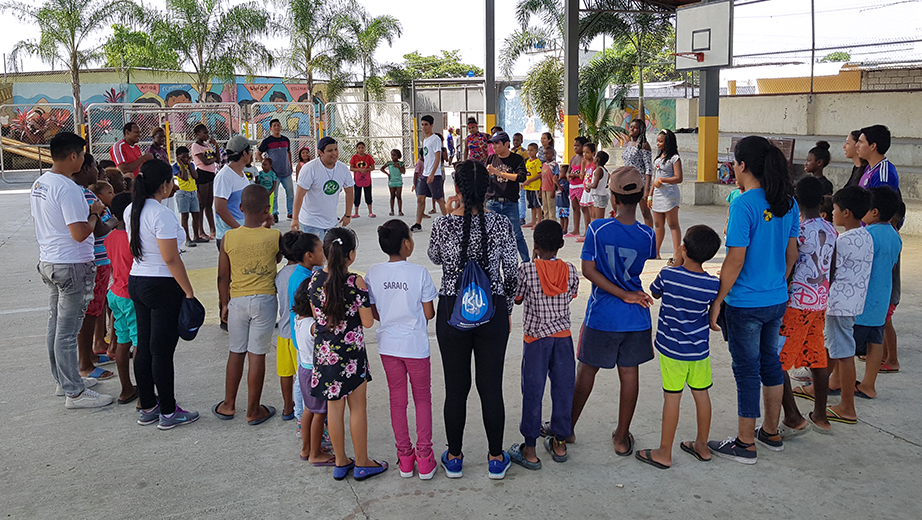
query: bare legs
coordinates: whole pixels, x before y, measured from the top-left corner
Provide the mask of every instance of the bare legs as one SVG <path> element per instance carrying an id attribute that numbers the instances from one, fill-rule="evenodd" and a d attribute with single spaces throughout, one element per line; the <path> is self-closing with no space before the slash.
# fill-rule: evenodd
<path id="1" fill-rule="evenodd" d="M 639 368 L 635 367 L 618 367 L 620 384 L 619 414 L 617 427 L 613 434 L 613 440 L 616 450 L 623 452 L 630 448 L 629 433 L 630 425 L 636 406 L 639 390 Z M 592 390 L 599 368 L 579 362 L 577 369 L 572 415 L 572 423 L 574 431 L 566 442 L 575 442 L 575 427 Z"/>
<path id="2" fill-rule="evenodd" d="M 246 353 L 238 353 L 230 352 L 228 359 L 225 382 L 225 399 L 217 408 L 218 413 L 226 415 L 235 415 L 236 400 L 240 382 L 242 378 L 245 360 L 249 362 L 249 369 L 247 373 L 248 396 L 246 421 L 252 421 L 265 417 L 269 412 L 260 403 L 265 373 L 265 355 Z"/>
<path id="3" fill-rule="evenodd" d="M 354 458 L 356 466 L 365 467 L 375 466 L 377 464 L 368 458 L 367 449 L 367 418 L 366 401 L 367 383 L 363 383 L 346 397 L 341 399 L 328 401 L 328 413 L 329 417 L 328 428 L 336 459 L 336 466 L 345 466 L 351 463 L 345 452 L 345 432 L 344 417 L 346 404 L 348 403 L 350 412 L 350 430 L 355 454 Z"/>

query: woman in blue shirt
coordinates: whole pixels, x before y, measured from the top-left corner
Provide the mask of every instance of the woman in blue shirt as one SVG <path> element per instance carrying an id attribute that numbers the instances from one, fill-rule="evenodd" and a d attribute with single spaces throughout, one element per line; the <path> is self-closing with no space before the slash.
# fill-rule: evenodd
<path id="1" fill-rule="evenodd" d="M 727 253 L 721 269 L 719 293 L 711 309 L 711 328 L 718 331 L 718 317 L 723 318 L 724 334 L 728 342 L 738 394 L 739 434 L 724 441 L 709 441 L 709 448 L 717 455 L 748 464 L 756 463 L 756 440 L 775 452 L 784 449 L 777 428 L 779 422 L 784 379 L 779 356 L 778 340 L 780 327 L 788 299 L 787 278 L 798 256 L 799 211 L 792 195 L 793 187 L 787 161 L 781 151 L 762 137 L 750 136 L 741 140 L 735 150 L 734 172 L 744 192 L 730 205 L 726 239 Z M 765 395 L 765 416 L 762 427 L 755 431 L 756 420 L 760 415 L 760 389 Z"/>

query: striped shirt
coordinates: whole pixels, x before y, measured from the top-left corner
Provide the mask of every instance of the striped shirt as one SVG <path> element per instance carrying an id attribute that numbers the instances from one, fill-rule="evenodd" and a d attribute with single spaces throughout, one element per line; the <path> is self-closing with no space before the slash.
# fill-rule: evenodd
<path id="1" fill-rule="evenodd" d="M 123 138 L 110 148 L 110 159 L 118 165 L 134 162 L 141 158 L 142 154 L 140 148 L 137 144 L 133 145 L 129 145 Z M 133 170 L 132 174 L 136 176 L 139 172 L 140 165 Z"/>
<path id="2" fill-rule="evenodd" d="M 719 279 L 706 273 L 693 273 L 682 267 L 667 267 L 660 272 L 650 288 L 651 293 L 656 297 L 662 297 L 656 336 L 654 343 L 660 354 L 676 360 L 695 361 L 706 359 L 709 355 L 709 308 L 716 297 L 720 284 Z"/>

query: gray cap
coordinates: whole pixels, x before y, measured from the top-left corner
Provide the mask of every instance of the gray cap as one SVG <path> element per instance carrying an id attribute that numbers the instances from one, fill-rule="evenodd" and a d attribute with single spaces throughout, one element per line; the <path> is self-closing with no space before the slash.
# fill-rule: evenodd
<path id="1" fill-rule="evenodd" d="M 235 135 L 229 140 L 225 146 L 225 150 L 230 153 L 241 153 L 250 147 L 258 145 L 257 141 L 247 139 L 247 138 L 241 135 Z"/>

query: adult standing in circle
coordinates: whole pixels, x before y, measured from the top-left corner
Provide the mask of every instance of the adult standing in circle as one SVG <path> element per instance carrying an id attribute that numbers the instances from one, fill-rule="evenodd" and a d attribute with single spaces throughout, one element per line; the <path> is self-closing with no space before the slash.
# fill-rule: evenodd
<path id="1" fill-rule="evenodd" d="M 528 262 L 530 257 L 528 246 L 521 228 L 521 221 L 519 217 L 518 200 L 521 195 L 519 185 L 526 180 L 527 172 L 524 159 L 519 155 L 511 151 L 509 135 L 505 132 L 499 131 L 491 137 L 490 141 L 493 145 L 496 153 L 491 155 L 487 158 L 486 167 L 490 180 L 486 195 L 486 206 L 489 211 L 498 213 L 507 217 L 512 225 L 516 243 L 522 262 Z"/>
<path id="2" fill-rule="evenodd" d="M 354 180 L 349 168 L 338 160 L 339 154 L 337 141 L 330 137 L 323 137 L 318 143 L 318 157 L 305 164 L 298 173 L 297 186 L 294 202 L 294 212 L 297 218 L 292 220 L 290 229 L 316 234 L 322 240 L 328 230 L 339 224 L 347 227 L 351 221 L 350 211 L 352 210 L 354 197 Z M 345 193 L 345 209 L 342 218 L 337 211 L 340 191 Z"/>
<path id="3" fill-rule="evenodd" d="M 287 215 L 290 221 L 293 215 L 294 188 L 292 182 L 292 165 L 291 146 L 289 138 L 281 134 L 282 127 L 279 119 L 271 119 L 270 124 L 271 135 L 267 136 L 258 146 L 256 160 L 261 162 L 264 155 L 272 160 L 272 168 L 278 179 L 279 185 L 283 187 L 285 191 L 287 207 Z M 272 212 L 275 222 L 278 222 L 278 190 L 276 186 L 272 206 Z"/>
<path id="4" fill-rule="evenodd" d="M 128 122 L 123 127 L 123 139 L 119 140 L 110 150 L 110 157 L 120 171 L 124 174 L 134 177 L 138 174 L 140 166 L 148 160 L 154 158 L 150 152 L 142 154 L 139 144 L 141 133 L 139 125 L 134 122 Z"/>
<path id="5" fill-rule="evenodd" d="M 673 256 L 678 253 L 682 240 L 681 229 L 678 217 L 679 207 L 681 200 L 679 185 L 683 179 L 683 172 L 681 160 L 678 153 L 676 137 L 672 131 L 667 129 L 660 132 L 657 138 L 658 154 L 654 162 L 654 174 L 652 183 L 653 193 L 652 209 L 654 218 L 654 228 L 656 235 L 656 257 L 660 259 L 660 250 L 665 234 L 665 225 L 669 226 L 673 244 Z M 670 265 L 675 259 L 670 259 Z"/>
<path id="6" fill-rule="evenodd" d="M 464 160 L 474 160 L 485 164 L 487 157 L 487 141 L 490 136 L 479 131 L 479 126 L 475 118 L 469 116 L 467 123 L 468 135 L 465 142 L 464 153 Z"/>
<path id="7" fill-rule="evenodd" d="M 196 230 L 197 238 L 209 240 L 216 237 L 216 229 L 213 208 L 214 201 L 213 186 L 218 160 L 220 159 L 217 142 L 210 135 L 207 126 L 200 123 L 194 127 L 193 132 L 195 139 L 191 147 L 191 153 L 198 176 L 196 181 L 198 198 L 203 217 L 200 221 L 200 229 Z M 204 222 L 207 218 L 210 229 L 210 237 L 204 233 Z"/>
<path id="8" fill-rule="evenodd" d="M 443 267 L 436 319 L 436 332 L 442 359 L 446 391 L 444 411 L 448 448 L 442 455 L 441 461 L 449 478 L 461 478 L 463 455 L 462 446 L 468 396 L 471 385 L 471 354 L 474 358 L 477 390 L 480 397 L 484 424 L 489 445 L 489 473 L 491 478 L 502 478 L 511 461 L 502 447 L 505 416 L 502 389 L 504 357 L 511 324 L 510 317 L 517 284 L 517 258 L 511 222 L 503 214 L 485 211 L 484 200 L 491 181 L 486 169 L 480 162 L 469 160 L 458 164 L 453 175 L 458 197 L 453 202 L 453 211 L 433 222 L 428 254 L 432 262 Z M 459 293 L 462 271 L 469 260 L 477 260 L 489 278 L 495 312 L 490 321 L 468 331 L 459 329 L 448 323 Z"/>
<path id="9" fill-rule="evenodd" d="M 224 234 L 229 230 L 239 228 L 244 222 L 244 215 L 240 207 L 242 192 L 251 182 L 244 173 L 244 167 L 250 164 L 252 160 L 252 146 L 257 143 L 239 135 L 231 138 L 226 145 L 228 163 L 224 165 L 213 180 L 214 212 L 217 216 L 216 225 L 216 236 L 219 251 Z"/>
<path id="10" fill-rule="evenodd" d="M 645 195 L 639 205 L 645 225 L 652 228 L 654 224 L 649 203 L 649 199 L 651 195 L 653 168 L 651 148 L 646 137 L 646 125 L 643 119 L 633 119 L 629 126 L 629 132 L 630 140 L 623 146 L 622 159 L 625 166 L 633 166 L 644 175 L 645 183 Z"/>
<path id="11" fill-rule="evenodd" d="M 786 159 L 781 151 L 762 137 L 750 136 L 739 141 L 735 150 L 734 172 L 744 191 L 729 207 L 726 244 L 728 251 L 721 269 L 719 291 L 710 311 L 711 329 L 720 331 L 721 311 L 737 387 L 739 426 L 738 435 L 723 441 L 708 441 L 708 447 L 717 455 L 748 465 L 757 462 L 755 439 L 775 452 L 784 448 L 777 428 L 781 414 L 784 378 L 778 350 L 778 337 L 788 298 L 788 277 L 799 254 L 797 245 L 800 223 L 798 206 L 792 195 L 792 184 Z M 765 416 L 761 427 L 756 430 L 756 420 L 760 415 L 760 389 L 765 397 Z"/>
<path id="12" fill-rule="evenodd" d="M 854 186 L 858 186 L 868 164 L 865 160 L 859 157 L 857 150 L 858 142 L 861 134 L 861 130 L 852 130 L 847 137 L 843 145 L 845 157 L 853 161 L 854 165 L 850 176 L 844 187 Z"/>
<path id="13" fill-rule="evenodd" d="M 139 176 L 135 180 L 132 203 L 124 211 L 131 216 L 126 224 L 133 261 L 128 281 L 128 290 L 135 307 L 137 324 L 138 342 L 134 360 L 134 367 L 140 403 L 138 425 L 148 425 L 158 422 L 158 428 L 164 430 L 191 423 L 198 419 L 199 413 L 184 410 L 176 405 L 174 390 L 174 376 L 173 357 L 179 337 L 179 314 L 184 298 L 194 298 L 194 293 L 180 253 L 185 234 L 176 215 L 160 203 L 172 192 L 173 180 L 172 169 L 168 163 L 152 159 L 142 165 Z"/>
<path id="14" fill-rule="evenodd" d="M 554 140 L 553 135 L 549 132 L 545 132 L 541 134 L 540 141 L 538 156 L 542 163 L 547 162 L 545 155 L 545 150 L 549 148 L 554 148 Z"/>

